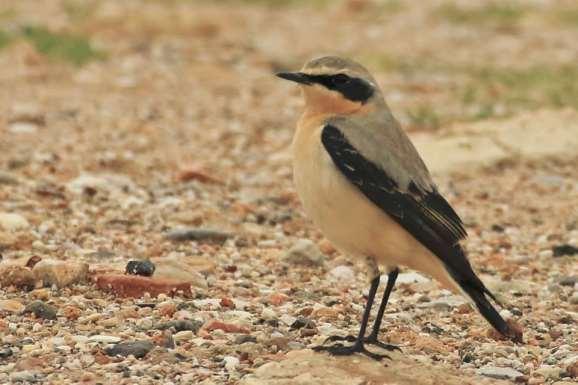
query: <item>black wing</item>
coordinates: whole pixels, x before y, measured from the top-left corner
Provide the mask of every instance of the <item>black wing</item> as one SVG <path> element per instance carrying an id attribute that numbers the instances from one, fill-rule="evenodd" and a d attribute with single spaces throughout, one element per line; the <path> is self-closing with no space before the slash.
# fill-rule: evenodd
<path id="1" fill-rule="evenodd" d="M 338 128 L 329 124 L 324 127 L 321 137 L 322 143 L 340 172 L 370 200 L 396 221 L 443 262 L 447 270 L 460 287 L 472 298 L 480 312 L 492 326 L 504 335 L 517 342 L 522 342 L 522 334 L 508 325 L 488 300 L 486 294 L 496 301 L 496 299 L 475 274 L 459 242 L 466 234 L 462 221 L 448 203 L 434 188 L 426 192 L 411 181 L 406 191 L 402 190 L 395 180 L 381 167 L 368 160 L 357 151 Z"/>

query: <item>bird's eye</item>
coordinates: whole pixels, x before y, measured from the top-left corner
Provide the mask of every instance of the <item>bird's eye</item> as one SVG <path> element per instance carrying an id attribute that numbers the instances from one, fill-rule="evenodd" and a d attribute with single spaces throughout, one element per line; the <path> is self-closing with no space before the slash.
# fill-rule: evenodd
<path id="1" fill-rule="evenodd" d="M 332 82 L 336 85 L 342 85 L 347 83 L 351 80 L 350 77 L 344 74 L 337 74 L 332 77 Z"/>

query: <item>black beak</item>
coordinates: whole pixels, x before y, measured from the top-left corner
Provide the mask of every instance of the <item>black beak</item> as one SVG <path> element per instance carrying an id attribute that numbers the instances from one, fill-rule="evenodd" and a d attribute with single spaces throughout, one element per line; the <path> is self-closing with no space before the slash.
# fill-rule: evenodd
<path id="1" fill-rule="evenodd" d="M 277 77 L 302 84 L 308 85 L 312 84 L 312 82 L 309 75 L 305 74 L 301 72 L 282 72 L 276 74 Z"/>

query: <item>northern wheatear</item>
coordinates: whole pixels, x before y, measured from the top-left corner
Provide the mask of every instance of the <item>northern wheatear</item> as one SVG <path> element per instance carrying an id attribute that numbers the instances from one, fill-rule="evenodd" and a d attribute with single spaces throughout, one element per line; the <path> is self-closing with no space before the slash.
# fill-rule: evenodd
<path id="1" fill-rule="evenodd" d="M 347 59 L 330 56 L 309 61 L 300 72 L 277 73 L 278 77 L 301 84 L 306 103 L 305 110 L 298 123 L 293 142 L 294 181 L 305 211 L 331 242 L 348 255 L 366 260 L 371 270 L 371 286 L 358 337 L 333 338 L 329 340 L 349 340 L 353 345 L 337 344 L 315 348 L 337 355 L 345 355 L 360 352 L 374 358 L 382 357 L 365 349 L 364 344 L 369 343 L 391 351 L 397 347 L 379 342 L 377 338 L 386 305 L 399 271 L 398 266 L 405 266 L 428 274 L 449 288 L 467 295 L 490 324 L 503 335 L 517 341 L 521 341 L 521 334 L 509 326 L 488 300 L 495 298 L 475 274 L 459 242 L 467 236 L 462 221 L 438 191 L 422 159 L 388 108 L 377 82 L 362 65 Z M 370 312 L 379 284 L 379 265 L 389 272 L 387 285 L 371 333 L 365 337 Z"/>

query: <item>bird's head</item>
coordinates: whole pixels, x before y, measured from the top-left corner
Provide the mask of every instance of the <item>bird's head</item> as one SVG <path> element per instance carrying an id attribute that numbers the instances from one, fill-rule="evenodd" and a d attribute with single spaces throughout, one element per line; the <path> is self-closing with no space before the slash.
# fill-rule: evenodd
<path id="1" fill-rule="evenodd" d="M 302 86 L 306 102 L 306 108 L 312 112 L 331 114 L 346 114 L 357 113 L 367 110 L 371 110 L 374 104 L 379 103 L 382 99 L 381 93 L 377 84 L 369 72 L 361 65 L 354 61 L 334 56 L 326 56 L 309 61 L 299 72 L 288 72 L 276 73 L 278 77 L 298 83 Z"/>

